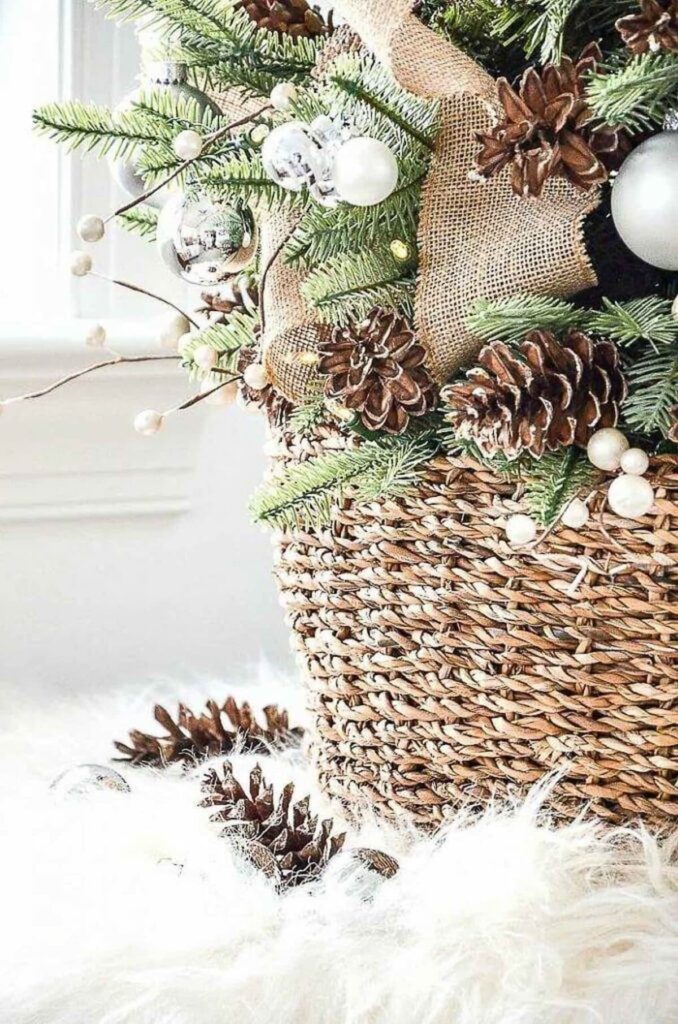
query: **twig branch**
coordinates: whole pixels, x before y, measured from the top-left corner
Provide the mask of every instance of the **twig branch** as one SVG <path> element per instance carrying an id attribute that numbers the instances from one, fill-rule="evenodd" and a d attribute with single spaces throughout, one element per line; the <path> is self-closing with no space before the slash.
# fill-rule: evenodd
<path id="1" fill-rule="evenodd" d="M 115 365 L 140 363 L 153 361 L 174 360 L 178 361 L 181 357 L 173 355 L 152 355 L 130 356 L 117 355 L 113 358 L 108 359 L 67 375 L 41 389 L 18 396 L 11 397 L 0 402 L 2 406 L 17 402 L 40 398 L 79 378 L 104 368 Z"/>
<path id="2" fill-rule="evenodd" d="M 167 306 L 186 318 L 195 328 L 199 330 L 200 326 L 195 320 L 179 307 L 169 300 L 132 283 L 126 282 L 100 274 L 94 271 L 90 271 L 89 276 L 124 288 L 153 299 Z"/>
<path id="3" fill-rule="evenodd" d="M 167 416 L 188 409 L 201 402 L 228 385 L 242 378 L 242 374 L 236 374 L 227 380 L 221 381 L 212 388 L 193 396 L 178 406 L 165 412 L 162 416 Z"/>
<path id="4" fill-rule="evenodd" d="M 294 233 L 295 227 L 285 236 L 267 262 L 260 276 L 259 289 L 259 310 L 261 334 L 263 339 L 265 333 L 266 324 L 265 315 L 265 288 L 269 272 L 281 254 Z"/>

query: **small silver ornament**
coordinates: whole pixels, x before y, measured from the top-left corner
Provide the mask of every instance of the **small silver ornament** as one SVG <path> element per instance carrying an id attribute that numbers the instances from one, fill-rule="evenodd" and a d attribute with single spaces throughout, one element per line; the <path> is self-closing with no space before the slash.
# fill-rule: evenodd
<path id="1" fill-rule="evenodd" d="M 161 61 L 150 65 L 146 80 L 142 86 L 129 92 L 113 111 L 113 116 L 130 111 L 133 107 L 134 102 L 150 89 L 162 89 L 179 99 L 195 101 L 198 119 L 208 109 L 217 116 L 221 113 L 218 107 L 204 92 L 187 83 L 188 65 L 178 62 Z M 117 158 L 111 155 L 108 159 L 110 172 L 119 186 L 133 198 L 138 198 L 148 190 L 143 178 L 137 171 L 134 153 L 123 158 Z M 156 208 L 161 208 L 171 193 L 169 189 L 163 188 L 148 199 L 148 204 Z"/>
<path id="2" fill-rule="evenodd" d="M 290 191 L 298 192 L 312 184 L 323 175 L 324 163 L 322 147 L 314 137 L 309 125 L 299 121 L 291 121 L 274 128 L 264 141 L 261 152 L 265 172 L 274 183 Z"/>
<path id="3" fill-rule="evenodd" d="M 213 202 L 208 196 L 186 197 L 182 194 L 168 199 L 159 215 L 157 230 L 157 245 L 161 256 L 168 267 L 185 281 L 206 288 L 224 282 L 231 275 L 243 269 L 253 259 L 257 243 L 257 232 L 252 212 L 240 203 Z"/>
<path id="4" fill-rule="evenodd" d="M 614 224 L 622 240 L 632 252 L 650 265 L 666 270 L 678 270 L 678 131 L 665 131 L 646 140 L 627 157 L 618 173 L 612 189 L 611 207 Z"/>
<path id="5" fill-rule="evenodd" d="M 314 199 L 320 204 L 328 208 L 333 208 L 339 205 L 341 200 L 334 181 L 334 164 L 336 156 L 342 145 L 356 134 L 348 117 L 342 114 L 320 115 L 311 122 L 310 129 L 321 150 L 321 157 L 319 161 L 315 180 L 309 184 L 309 190 Z"/>
<path id="6" fill-rule="evenodd" d="M 68 769 L 61 773 L 50 785 L 50 789 L 60 799 L 83 796 L 97 791 L 108 790 L 128 793 L 132 790 L 125 779 L 117 771 L 105 766 L 93 764 L 83 764 Z"/>

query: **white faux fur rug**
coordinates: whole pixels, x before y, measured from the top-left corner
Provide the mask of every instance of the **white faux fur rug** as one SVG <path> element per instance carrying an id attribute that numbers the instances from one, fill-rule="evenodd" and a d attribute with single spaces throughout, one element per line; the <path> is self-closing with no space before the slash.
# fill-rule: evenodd
<path id="1" fill-rule="evenodd" d="M 62 769 L 81 762 L 106 763 L 113 738 L 125 738 L 128 727 L 151 727 L 151 705 L 159 695 L 173 709 L 180 698 L 200 710 L 210 694 L 219 700 L 238 688 L 223 682 L 191 690 L 180 685 L 71 703 L 53 696 L 42 702 L 2 690 L 1 879 L 0 1023 L 7 1024 L 676 1024 L 678 1020 L 678 841 L 658 842 L 641 831 L 606 832 L 590 821 L 557 830 L 536 825 L 539 794 L 520 808 L 497 810 L 474 822 L 461 815 L 443 836 L 425 842 L 370 824 L 348 844 L 376 846 L 399 857 L 402 869 L 392 880 L 380 882 L 340 854 L 321 884 L 277 895 L 267 881 L 237 861 L 198 801 L 202 771 L 121 769 L 132 787 L 131 794 L 103 792 L 78 801 L 57 802 L 47 785 Z M 272 778 L 297 778 L 299 797 L 311 787 L 303 767 L 278 756 L 263 767 Z M 272 679 L 247 693 L 256 708 L 274 696 L 283 706 L 300 703 Z M 243 776 L 253 759 L 235 758 Z"/>

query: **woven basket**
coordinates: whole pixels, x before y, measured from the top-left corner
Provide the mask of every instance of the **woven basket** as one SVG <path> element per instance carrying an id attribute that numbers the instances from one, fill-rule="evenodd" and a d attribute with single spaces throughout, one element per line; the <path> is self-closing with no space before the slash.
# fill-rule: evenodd
<path id="1" fill-rule="evenodd" d="M 607 511 L 604 486 L 592 502 L 590 523 L 579 531 L 559 526 L 530 550 L 517 550 L 508 545 L 503 528 L 506 516 L 522 508 L 515 488 L 465 458 L 436 458 L 416 491 L 406 498 L 358 506 L 349 500 L 336 510 L 331 529 L 280 534 L 276 543 L 276 573 L 294 642 L 309 676 L 315 722 L 315 759 L 324 788 L 351 809 L 367 800 L 390 819 L 406 815 L 420 825 L 434 826 L 459 805 L 524 791 L 554 769 L 562 772 L 551 802 L 558 816 L 571 819 L 586 803 L 602 818 L 617 823 L 639 816 L 657 826 L 678 821 L 678 652 L 676 646 L 676 567 L 678 563 L 678 459 L 665 455 L 653 460 L 650 477 L 656 489 L 656 510 L 640 522 L 624 521 Z M 287 461 L 342 442 L 329 436 L 313 442 L 279 438 L 278 455 Z"/>

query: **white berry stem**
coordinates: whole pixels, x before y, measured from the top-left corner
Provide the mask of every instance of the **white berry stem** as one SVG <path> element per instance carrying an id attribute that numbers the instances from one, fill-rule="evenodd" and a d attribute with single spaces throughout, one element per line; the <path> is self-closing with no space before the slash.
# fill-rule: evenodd
<path id="1" fill-rule="evenodd" d="M 8 398 L 1 401 L 0 405 L 4 406 L 17 402 L 40 398 L 49 394 L 67 384 L 81 377 L 110 366 L 172 359 L 178 361 L 180 357 L 175 355 L 151 355 L 129 356 L 116 355 L 113 358 L 101 361 L 67 375 L 41 389 L 21 395 Z"/>
<path id="2" fill-rule="evenodd" d="M 196 405 L 205 400 L 223 388 L 241 379 L 242 374 L 234 374 L 229 378 L 220 382 L 211 388 L 195 395 L 179 405 L 173 408 L 166 410 L 161 414 L 164 419 L 169 416 L 186 410 Z"/>
<path id="3" fill-rule="evenodd" d="M 140 196 L 133 199 L 113 212 L 104 221 L 105 225 L 111 221 L 146 201 L 182 174 L 197 160 L 203 158 L 211 147 L 222 138 L 234 129 L 255 120 L 264 113 L 274 108 L 268 103 L 256 111 L 241 118 L 206 136 L 203 141 L 203 145 L 200 155 L 184 161 L 168 175 Z"/>
<path id="4" fill-rule="evenodd" d="M 187 319 L 196 329 L 199 329 L 199 324 L 179 307 L 169 300 L 145 289 L 137 285 L 94 272 L 91 272 L 89 276 L 115 285 L 127 289 L 155 300 L 170 308 Z"/>

